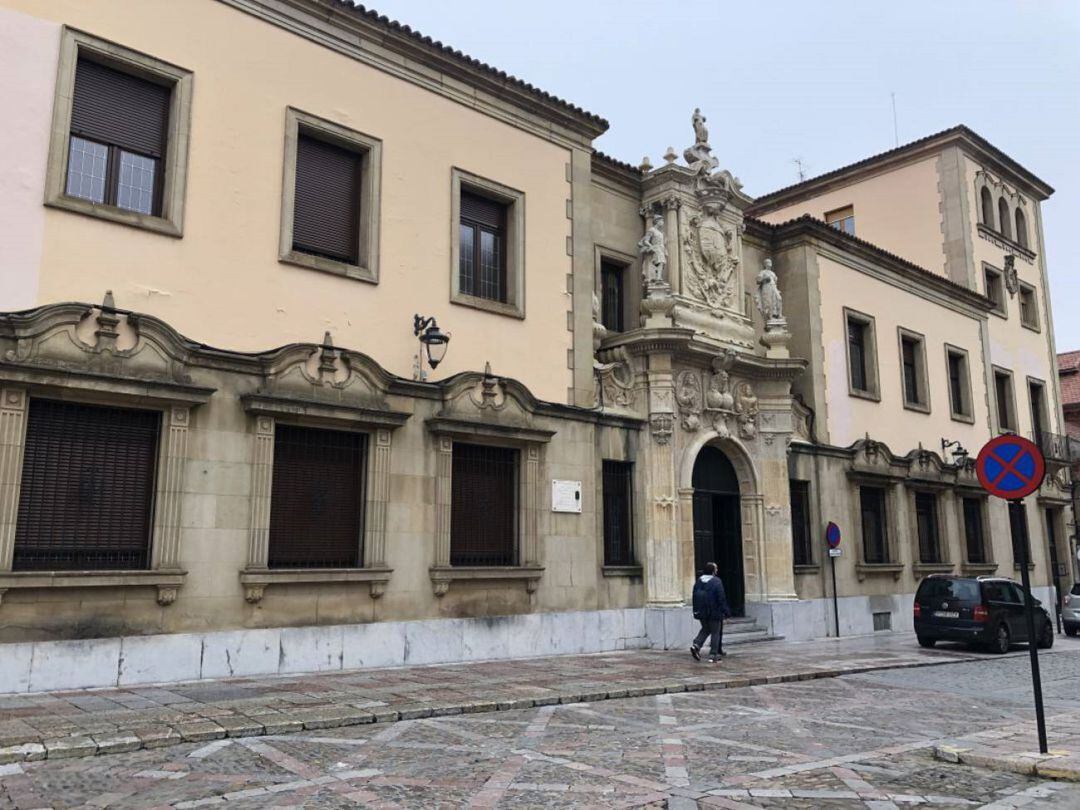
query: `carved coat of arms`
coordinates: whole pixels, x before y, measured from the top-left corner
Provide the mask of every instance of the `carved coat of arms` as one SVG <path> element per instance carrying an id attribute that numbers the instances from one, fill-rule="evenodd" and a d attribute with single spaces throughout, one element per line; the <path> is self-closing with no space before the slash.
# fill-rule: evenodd
<path id="1" fill-rule="evenodd" d="M 686 281 L 687 293 L 714 308 L 732 308 L 734 303 L 736 274 L 740 261 L 736 251 L 737 240 L 734 228 L 726 225 L 720 220 L 718 206 L 706 202 L 701 215 L 693 215 L 689 220 L 690 227 L 684 240 L 684 251 L 686 258 Z"/>

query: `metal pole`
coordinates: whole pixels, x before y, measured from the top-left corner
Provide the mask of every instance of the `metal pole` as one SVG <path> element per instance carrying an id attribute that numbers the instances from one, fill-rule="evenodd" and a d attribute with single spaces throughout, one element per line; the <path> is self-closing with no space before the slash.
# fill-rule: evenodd
<path id="1" fill-rule="evenodd" d="M 1026 537 L 1021 536 L 1019 544 L 1020 548 L 1021 577 L 1024 592 L 1026 624 L 1030 659 L 1040 753 L 1044 754 L 1048 753 L 1048 749 L 1040 672 L 1038 658 L 1038 644 L 1035 635 L 1034 608 L 1033 597 L 1030 590 L 1029 559 Z M 1018 500 L 1013 503 L 1022 504 L 1022 500 Z"/>
<path id="2" fill-rule="evenodd" d="M 836 557 L 831 555 L 830 556 L 830 565 L 831 569 L 834 611 L 834 616 L 836 628 L 836 636 L 840 637 L 840 632 L 838 608 L 838 599 L 836 579 L 835 564 Z"/>

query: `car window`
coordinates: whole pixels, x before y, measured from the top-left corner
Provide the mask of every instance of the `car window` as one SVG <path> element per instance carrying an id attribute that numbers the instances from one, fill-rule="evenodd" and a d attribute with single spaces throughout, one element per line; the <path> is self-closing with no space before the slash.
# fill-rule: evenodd
<path id="1" fill-rule="evenodd" d="M 983 598 L 988 601 L 1003 602 L 1014 601 L 1008 591 L 1006 583 L 998 582 L 984 582 L 982 585 Z"/>
<path id="2" fill-rule="evenodd" d="M 980 602 L 978 583 L 974 580 L 954 579 L 943 579 L 928 579 L 923 581 L 918 593 L 919 598 L 932 600 L 941 599 L 949 599 L 959 601 Z"/>
<path id="3" fill-rule="evenodd" d="M 1009 594 L 1008 601 L 1016 603 L 1023 603 L 1025 600 L 1022 588 L 1013 583 L 1009 583 L 1008 588 Z"/>
<path id="4" fill-rule="evenodd" d="M 1075 583 L 1072 587 L 1070 594 L 1076 596 L 1080 596 L 1080 583 Z"/>

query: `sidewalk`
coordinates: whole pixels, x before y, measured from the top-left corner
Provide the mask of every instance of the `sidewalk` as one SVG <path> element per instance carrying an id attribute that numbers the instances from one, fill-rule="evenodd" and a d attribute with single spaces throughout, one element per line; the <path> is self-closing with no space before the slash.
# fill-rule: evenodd
<path id="1" fill-rule="evenodd" d="M 233 737 L 272 735 L 304 730 L 555 704 L 814 679 L 882 669 L 935 665 L 977 657 L 959 648 L 922 651 L 908 634 L 796 643 L 774 642 L 740 646 L 718 665 L 694 662 L 686 651 L 639 651 L 260 678 L 244 678 L 153 686 L 0 696 L 0 764 L 54 758 L 82 757 Z"/>
<path id="2" fill-rule="evenodd" d="M 1040 754 L 1035 722 L 979 732 L 935 746 L 934 757 L 945 762 L 961 763 L 996 770 L 1003 770 L 1058 780 L 1080 782 L 1080 712 L 1058 712 L 1047 716 L 1047 738 L 1049 754 Z"/>

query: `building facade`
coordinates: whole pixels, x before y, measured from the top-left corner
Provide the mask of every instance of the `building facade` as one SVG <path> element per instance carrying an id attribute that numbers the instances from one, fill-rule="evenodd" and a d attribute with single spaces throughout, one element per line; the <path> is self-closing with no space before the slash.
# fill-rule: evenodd
<path id="1" fill-rule="evenodd" d="M 719 561 L 733 605 L 765 632 L 794 639 L 904 627 L 918 579 L 931 571 L 1013 574 L 1015 542 L 1030 542 L 1037 585 L 1046 586 L 1067 542 L 1069 480 L 1062 463 L 1023 508 L 1009 509 L 982 496 L 965 455 L 1002 430 L 1033 434 L 1047 447 L 1063 432 L 1039 207 L 1053 189 L 973 132 L 960 127 L 755 200 L 713 154 L 705 117 L 694 111 L 691 145 L 656 168 L 627 166 L 593 150 L 606 121 L 377 15 L 335 0 L 149 0 L 101 4 L 0 0 L 0 97 L 17 110 L 0 163 L 5 235 L 0 258 L 0 691 L 685 644 L 692 578 L 706 560 Z M 828 520 L 842 527 L 837 628 L 822 534 Z M 417 340 L 449 333 L 449 345 Z"/>

